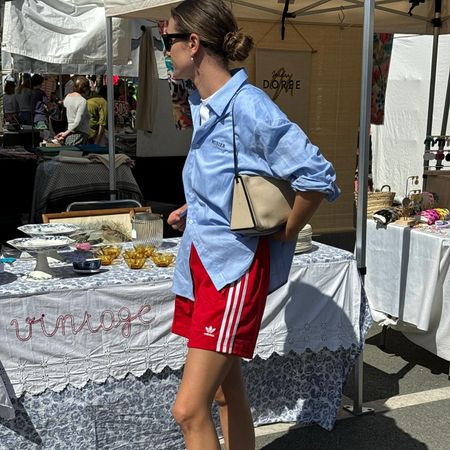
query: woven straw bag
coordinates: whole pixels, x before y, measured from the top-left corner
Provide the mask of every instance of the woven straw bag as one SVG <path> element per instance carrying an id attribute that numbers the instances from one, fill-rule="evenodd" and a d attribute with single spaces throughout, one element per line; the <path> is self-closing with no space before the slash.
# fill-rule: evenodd
<path id="1" fill-rule="evenodd" d="M 391 187 L 388 185 L 383 185 L 379 192 L 368 192 L 367 215 L 368 219 L 372 219 L 374 213 L 384 208 L 392 206 L 395 195 L 395 192 L 391 192 Z M 355 198 L 355 205 L 357 205 L 357 190 L 354 194 Z M 383 190 L 386 188 L 388 190 Z"/>

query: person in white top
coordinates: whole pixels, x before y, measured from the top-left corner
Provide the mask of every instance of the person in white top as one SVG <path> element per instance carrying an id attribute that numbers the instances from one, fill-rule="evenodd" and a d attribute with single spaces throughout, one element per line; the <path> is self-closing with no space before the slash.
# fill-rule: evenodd
<path id="1" fill-rule="evenodd" d="M 83 76 L 78 76 L 74 79 L 73 86 L 73 92 L 67 95 L 64 100 L 64 105 L 66 108 L 68 125 L 68 129 L 66 131 L 59 133 L 55 136 L 57 140 L 66 145 L 85 145 L 88 141 L 90 116 L 88 111 L 86 98 L 90 96 L 90 84 L 88 79 Z"/>

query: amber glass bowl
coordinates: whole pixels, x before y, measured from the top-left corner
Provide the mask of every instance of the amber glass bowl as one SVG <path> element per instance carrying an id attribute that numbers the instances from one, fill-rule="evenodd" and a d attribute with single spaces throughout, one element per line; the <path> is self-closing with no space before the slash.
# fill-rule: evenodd
<path id="1" fill-rule="evenodd" d="M 138 253 L 143 254 L 147 257 L 150 257 L 156 249 L 154 246 L 147 244 L 138 244 L 134 245 L 134 250 Z"/>
<path id="2" fill-rule="evenodd" d="M 175 255 L 173 253 L 165 252 L 153 252 L 151 256 L 150 257 L 155 265 L 159 267 L 166 267 L 170 265 L 175 259 Z"/>
<path id="3" fill-rule="evenodd" d="M 113 253 L 105 253 L 102 247 L 93 251 L 93 253 L 95 257 L 100 259 L 101 261 L 101 265 L 106 266 L 104 265 L 109 265 L 114 261 L 115 257 Z"/>
<path id="4" fill-rule="evenodd" d="M 111 255 L 113 258 L 117 258 L 120 254 L 121 252 L 121 248 L 120 246 L 112 245 L 109 245 L 102 247 L 102 252 L 107 255 Z"/>
<path id="5" fill-rule="evenodd" d="M 128 254 L 124 252 L 123 257 L 127 265 L 130 269 L 140 269 L 144 267 L 146 260 L 146 259 L 145 255 L 139 254 L 135 252 L 134 254 L 128 253 Z"/>

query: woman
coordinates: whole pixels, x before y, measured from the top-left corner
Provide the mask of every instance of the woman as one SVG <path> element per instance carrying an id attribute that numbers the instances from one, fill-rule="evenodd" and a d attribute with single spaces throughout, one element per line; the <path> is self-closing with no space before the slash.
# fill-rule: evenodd
<path id="1" fill-rule="evenodd" d="M 68 128 L 66 131 L 59 133 L 55 136 L 57 140 L 66 145 L 85 145 L 88 141 L 89 129 L 90 131 L 89 124 L 90 118 L 86 100 L 90 94 L 90 84 L 88 79 L 83 76 L 77 76 L 73 81 L 73 91 L 66 96 L 63 103 L 66 109 Z"/>
<path id="2" fill-rule="evenodd" d="M 88 142 L 92 144 L 101 145 L 105 145 L 105 131 L 107 123 L 107 86 L 105 85 L 99 88 L 98 92 L 94 92 L 87 100 L 87 105 L 90 118 L 90 125 Z"/>
<path id="3" fill-rule="evenodd" d="M 182 379 L 173 409 L 173 415 L 181 427 L 188 450 L 219 450 L 220 446 L 211 415 L 211 405 L 214 399 L 218 403 L 223 434 L 227 450 L 249 450 L 255 447 L 253 424 L 240 369 L 241 358 L 252 358 L 268 292 L 272 291 L 287 281 L 298 233 L 311 217 L 324 197 L 333 201 L 339 194 L 332 166 L 309 141 L 298 126 L 290 122 L 265 93 L 247 82 L 247 73 L 242 69 L 228 71 L 229 60 L 244 61 L 252 47 L 252 39 L 239 31 L 231 10 L 220 0 L 185 0 L 172 10 L 166 35 L 162 37 L 173 63 L 174 78 L 192 79 L 197 89 L 189 98 L 194 124 L 192 143 L 183 171 L 183 180 L 187 204 L 171 213 L 167 223 L 184 232 L 178 254 L 173 286 L 176 297 L 172 332 L 188 338 L 188 351 Z M 232 108 L 234 116 L 234 131 L 239 151 L 239 169 L 248 173 L 270 175 L 289 180 L 296 194 L 293 210 L 284 228 L 268 238 L 248 237 L 230 231 L 230 216 L 233 180 L 233 133 L 231 117 Z"/>
<path id="4" fill-rule="evenodd" d="M 23 80 L 18 89 L 16 95 L 19 106 L 19 115 L 20 123 L 24 125 L 32 125 L 32 92 L 30 82 L 30 78 L 28 74 L 24 74 Z"/>
<path id="5" fill-rule="evenodd" d="M 15 92 L 15 81 L 7 80 L 4 87 L 3 103 L 4 123 L 7 123 L 15 125 L 19 125 L 19 106 Z"/>
<path id="6" fill-rule="evenodd" d="M 45 92 L 41 89 L 44 79 L 40 74 L 34 74 L 31 78 L 31 89 L 32 87 L 31 97 L 33 121 L 33 128 L 40 130 L 42 139 L 46 139 L 49 137 L 48 126 L 48 98 Z"/>

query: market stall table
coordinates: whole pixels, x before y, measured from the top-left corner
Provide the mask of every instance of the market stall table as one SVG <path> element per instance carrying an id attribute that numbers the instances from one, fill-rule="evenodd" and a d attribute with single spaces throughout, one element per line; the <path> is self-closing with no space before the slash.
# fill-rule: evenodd
<path id="1" fill-rule="evenodd" d="M 394 325 L 398 321 L 397 328 L 414 343 L 449 361 L 450 360 L 450 228 L 447 234 L 438 234 L 390 224 L 386 227 L 377 227 L 375 222 L 369 220 L 367 228 L 367 275 L 365 281 L 365 287 L 371 309 L 379 320 L 389 319 L 386 323 Z"/>
<path id="2" fill-rule="evenodd" d="M 0 341 L 0 361 L 3 367 L 2 378 L 9 395 L 0 387 L 0 415 L 17 414 L 15 419 L 0 419 L 0 442 L 8 448 L 23 448 L 32 441 L 46 448 L 67 448 L 67 443 L 78 449 L 129 447 L 126 448 L 184 449 L 179 429 L 169 412 L 175 396 L 186 351 L 185 340 L 170 331 L 174 295 L 170 292 L 173 268 L 157 268 L 150 263 L 142 270 L 128 270 L 119 256 L 118 262 L 102 269 L 100 273 L 84 276 L 75 274 L 69 265 L 59 262 L 52 263 L 59 278 L 44 282 L 31 282 L 25 275 L 33 267 L 34 261 L 18 260 L 0 276 Z M 269 297 L 256 350 L 256 358 L 243 364 L 255 425 L 295 421 L 318 424 L 327 429 L 333 427 L 347 376 L 361 350 L 371 319 L 353 255 L 348 252 L 315 242 L 310 252 L 295 256 L 289 282 Z M 176 252 L 177 239 L 170 239 L 163 242 L 165 248 Z"/>
<path id="3" fill-rule="evenodd" d="M 40 143 L 41 139 L 40 135 L 40 131 L 35 129 L 20 129 L 15 131 L 7 130 L 3 130 L 2 142 L 2 146 L 5 147 L 21 146 L 30 147 L 30 148 L 35 147 Z"/>

